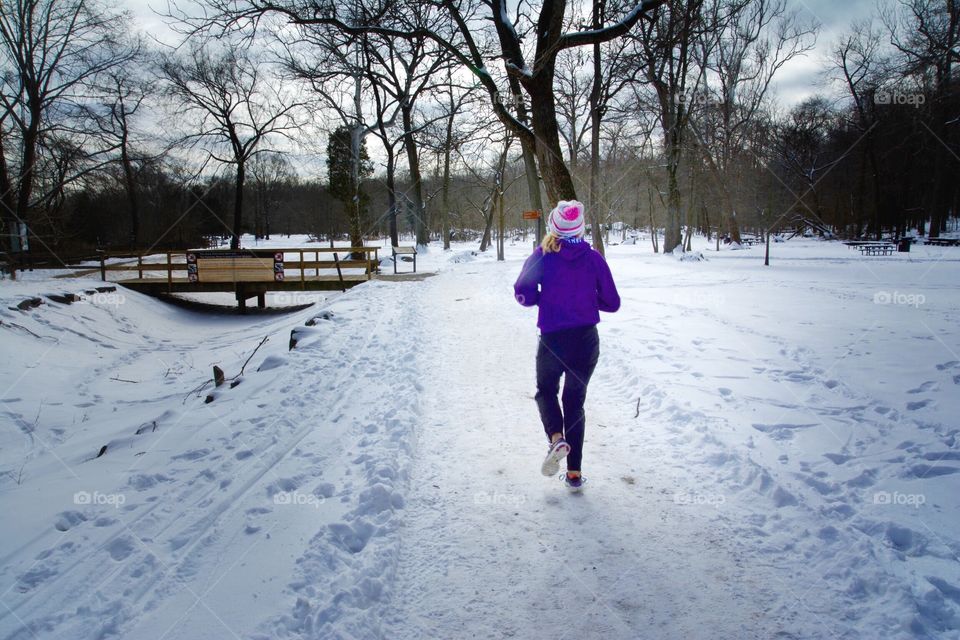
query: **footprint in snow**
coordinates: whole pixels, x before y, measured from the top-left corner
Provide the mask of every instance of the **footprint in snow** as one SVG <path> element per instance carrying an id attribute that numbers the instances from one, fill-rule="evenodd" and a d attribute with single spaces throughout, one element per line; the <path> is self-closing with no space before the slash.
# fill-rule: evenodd
<path id="1" fill-rule="evenodd" d="M 172 479 L 162 474 L 133 474 L 128 480 L 128 484 L 136 490 L 139 491 L 144 491 L 153 487 L 163 482 L 172 482 Z"/>
<path id="2" fill-rule="evenodd" d="M 210 454 L 210 449 L 204 448 L 190 451 L 180 454 L 171 457 L 171 460 L 185 460 L 190 461 L 202 458 Z"/>
<path id="3" fill-rule="evenodd" d="M 832 462 L 837 465 L 841 465 L 845 463 L 851 459 L 851 456 L 843 454 L 829 453 L 823 455 Z"/>
<path id="4" fill-rule="evenodd" d="M 329 530 L 333 537 L 333 541 L 336 546 L 352 554 L 358 553 L 364 549 L 373 533 L 375 529 L 373 525 L 363 520 L 359 520 L 353 525 L 342 523 L 336 523 L 328 525 Z"/>
<path id="5" fill-rule="evenodd" d="M 923 454 L 923 458 L 929 461 L 954 460 L 952 461 L 960 460 L 960 451 L 954 450 L 947 450 L 949 451 L 935 452 L 928 452 Z"/>
<path id="6" fill-rule="evenodd" d="M 947 362 L 936 365 L 936 370 L 943 371 L 949 369 L 954 368 L 960 365 L 960 361 L 953 360 Z"/>
<path id="7" fill-rule="evenodd" d="M 932 402 L 929 398 L 924 400 L 908 402 L 906 406 L 907 410 L 913 411 L 918 410 L 924 408 Z"/>
<path id="8" fill-rule="evenodd" d="M 73 527 L 87 520 L 87 517 L 82 513 L 78 511 L 65 511 L 58 514 L 54 523 L 54 527 L 59 531 L 64 532 L 68 531 Z"/>
<path id="9" fill-rule="evenodd" d="M 927 381 L 915 388 L 907 391 L 908 394 L 917 394 L 925 392 L 932 390 L 937 390 L 937 383 L 933 381 Z"/>
<path id="10" fill-rule="evenodd" d="M 791 493 L 782 487 L 778 486 L 772 495 L 775 507 L 780 508 L 790 506 L 794 506 L 799 503 L 798 499 Z"/>
<path id="11" fill-rule="evenodd" d="M 927 545 L 926 539 L 920 534 L 909 528 L 900 526 L 893 523 L 888 523 L 885 533 L 888 542 L 897 550 L 905 553 L 912 551 L 920 556 Z"/>
<path id="12" fill-rule="evenodd" d="M 33 566 L 32 568 L 18 578 L 15 589 L 20 593 L 27 593 L 48 580 L 56 576 L 58 572 L 55 568 L 46 565 Z"/>
<path id="13" fill-rule="evenodd" d="M 817 426 L 818 425 L 813 423 L 807 424 L 799 424 L 781 423 L 773 424 L 753 423 L 752 427 L 757 430 L 768 435 L 771 439 L 779 441 L 787 441 L 793 439 L 795 432 Z"/>
<path id="14" fill-rule="evenodd" d="M 930 478 L 951 475 L 960 472 L 960 468 L 950 466 L 936 465 L 916 464 L 909 468 L 909 474 L 917 478 Z"/>
<path id="15" fill-rule="evenodd" d="M 116 561 L 121 561 L 129 557 L 134 550 L 134 543 L 128 536 L 122 536 L 110 542 L 106 547 L 112 559 Z"/>
<path id="16" fill-rule="evenodd" d="M 960 588 L 951 584 L 940 578 L 933 576 L 927 576 L 926 580 L 938 590 L 947 598 L 960 605 Z"/>

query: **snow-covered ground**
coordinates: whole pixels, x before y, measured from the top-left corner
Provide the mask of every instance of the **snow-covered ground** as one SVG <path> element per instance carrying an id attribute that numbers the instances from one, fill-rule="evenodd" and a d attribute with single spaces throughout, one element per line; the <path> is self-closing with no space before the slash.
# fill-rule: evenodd
<path id="1" fill-rule="evenodd" d="M 601 358 L 587 399 L 586 492 L 573 496 L 538 471 L 545 444 L 534 403 L 535 312 L 513 302 L 511 286 L 529 246 L 510 244 L 504 264 L 463 245 L 419 255 L 417 269 L 439 273 L 421 282 L 373 281 L 341 294 L 317 294 L 315 307 L 285 315 L 219 315 L 180 309 L 127 290 L 84 295 L 81 302 L 15 309 L 23 298 L 99 287 L 98 280 L 52 279 L 47 271 L 0 283 L 0 559 L 0 638 L 960 638 L 960 326 L 960 249 L 915 246 L 909 254 L 865 258 L 837 243 L 797 240 L 773 246 L 772 267 L 762 267 L 762 248 L 714 252 L 704 243 L 705 262 L 685 262 L 652 253 L 648 244 L 609 247 L 608 256 L 625 303 L 601 322 Z M 228 385 L 202 388 L 215 364 L 225 370 Z M 265 337 L 236 386 L 228 384 Z M 288 352 L 290 330 L 297 329 L 297 347 Z"/>

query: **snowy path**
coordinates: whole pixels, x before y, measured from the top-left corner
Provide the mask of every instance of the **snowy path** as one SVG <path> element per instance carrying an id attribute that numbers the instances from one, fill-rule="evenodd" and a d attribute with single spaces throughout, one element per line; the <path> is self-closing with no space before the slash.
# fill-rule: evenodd
<path id="1" fill-rule="evenodd" d="M 576 496 L 538 472 L 544 444 L 534 401 L 535 313 L 513 303 L 511 287 L 527 248 L 512 245 L 506 264 L 461 249 L 423 255 L 441 274 L 420 282 L 372 282 L 293 315 L 244 318 L 194 314 L 133 293 L 19 311 L 17 301 L 65 287 L 48 281 L 1 283 L 0 299 L 0 510 L 7 514 L 0 539 L 0 639 L 107 638 L 154 640 L 205 638 L 332 640 L 443 638 L 666 639 L 787 638 L 960 640 L 960 452 L 959 261 L 948 250 L 866 261 L 838 245 L 810 242 L 778 247 L 777 267 L 765 270 L 751 252 L 712 253 L 709 263 L 681 263 L 638 247 L 611 247 L 610 260 L 625 306 L 600 324 L 602 355 L 587 399 L 586 492 Z M 220 388 L 211 404 L 189 393 L 217 363 L 233 375 L 265 334 L 270 336 L 235 389 Z M 302 337 L 288 353 L 287 336 L 295 326 Z"/>
<path id="2" fill-rule="evenodd" d="M 480 637 L 622 638 L 645 637 L 672 638 L 770 638 L 781 628 L 778 620 L 768 618 L 771 586 L 790 579 L 772 569 L 746 566 L 733 532 L 712 523 L 706 510 L 686 509 L 675 500 L 677 485 L 662 469 L 656 450 L 647 450 L 627 433 L 634 423 L 630 399 L 620 391 L 626 371 L 609 341 L 601 345 L 602 355 L 587 402 L 588 429 L 584 468 L 590 481 L 583 495 L 568 495 L 557 479 L 538 474 L 544 443 L 533 399 L 534 314 L 514 304 L 510 294 L 515 265 L 500 265 L 482 271 L 449 273 L 426 284 L 439 312 L 430 316 L 421 354 L 442 354 L 438 366 L 426 370 L 424 412 L 407 510 L 395 607 L 388 617 L 386 638 L 453 637 L 463 628 Z"/>

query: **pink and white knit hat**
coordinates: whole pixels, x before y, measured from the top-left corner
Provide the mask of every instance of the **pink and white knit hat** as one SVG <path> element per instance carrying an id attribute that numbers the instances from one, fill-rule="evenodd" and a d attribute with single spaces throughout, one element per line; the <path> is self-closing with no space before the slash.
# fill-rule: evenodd
<path id="1" fill-rule="evenodd" d="M 571 201 L 560 201 L 554 209 L 550 212 L 547 223 L 548 231 L 559 238 L 570 238 L 581 237 L 585 231 L 584 206 L 581 202 L 575 200 Z"/>

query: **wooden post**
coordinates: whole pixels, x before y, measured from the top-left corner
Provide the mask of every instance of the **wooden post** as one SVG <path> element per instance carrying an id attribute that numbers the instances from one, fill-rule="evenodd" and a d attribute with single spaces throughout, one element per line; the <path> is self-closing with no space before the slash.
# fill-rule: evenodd
<path id="1" fill-rule="evenodd" d="M 143 264 L 142 259 L 143 257 L 141 253 L 139 256 L 138 254 L 138 277 L 139 279 L 143 279 Z"/>
<path id="2" fill-rule="evenodd" d="M 765 260 L 764 265 L 769 267 L 770 247 L 770 234 L 768 229 L 766 234 L 765 253 Z"/>
<path id="3" fill-rule="evenodd" d="M 101 280 L 106 282 L 106 271 L 105 258 L 105 254 L 102 250 L 98 250 L 100 261 Z"/>
<path id="4" fill-rule="evenodd" d="M 168 293 L 172 293 L 172 262 L 171 253 L 167 251 L 166 255 L 167 259 L 167 275 L 168 289 Z"/>
<path id="5" fill-rule="evenodd" d="M 342 292 L 346 292 L 346 287 L 343 278 L 339 260 L 338 255 L 336 252 L 333 253 L 334 259 L 341 287 Z"/>

